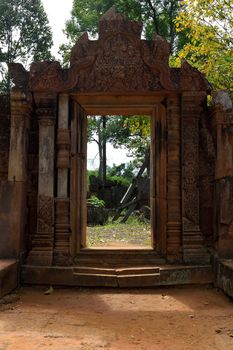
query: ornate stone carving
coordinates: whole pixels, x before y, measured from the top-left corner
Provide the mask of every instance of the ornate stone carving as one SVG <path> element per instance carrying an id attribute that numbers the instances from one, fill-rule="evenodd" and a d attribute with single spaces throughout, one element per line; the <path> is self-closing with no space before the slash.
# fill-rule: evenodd
<path id="1" fill-rule="evenodd" d="M 183 190 L 185 194 L 184 199 L 184 206 L 185 218 L 197 226 L 199 222 L 199 217 L 198 178 L 198 152 L 199 154 L 198 145 L 198 141 L 199 137 L 198 132 L 198 120 L 196 119 L 189 120 L 184 118 L 183 123 L 183 135 L 182 135 L 184 147 L 183 148 Z"/>
<path id="2" fill-rule="evenodd" d="M 183 152 L 182 157 L 182 177 L 183 199 L 183 253 L 185 262 L 201 263 L 205 263 L 209 261 L 209 256 L 204 247 L 203 237 L 200 231 L 199 204 L 199 120 L 201 112 L 201 107 L 200 107 L 203 97 L 202 95 L 199 96 L 194 93 L 188 93 L 183 95 L 183 99 L 182 103 L 183 107 L 182 116 L 182 148 Z"/>
<path id="3" fill-rule="evenodd" d="M 70 230 L 70 202 L 69 198 L 56 198 L 55 202 L 56 212 L 55 221 L 55 225 L 54 256 L 54 260 L 56 264 L 61 265 L 69 265 L 70 261 L 69 250 Z"/>
<path id="4" fill-rule="evenodd" d="M 167 171 L 167 241 L 167 250 L 168 260 L 172 262 L 181 260 L 182 250 L 182 227 L 181 204 L 181 170 L 180 166 L 181 148 L 181 126 L 180 103 L 180 99 L 178 95 L 168 97 L 167 102 Z"/>
<path id="5" fill-rule="evenodd" d="M 99 40 L 89 40 L 86 32 L 78 41 L 72 49 L 70 64 L 71 63 L 70 69 L 62 69 L 59 62 L 41 62 L 32 64 L 30 72 L 30 90 L 35 91 L 66 92 L 66 91 L 85 92 L 122 92 L 174 90 L 178 88 L 183 91 L 209 91 L 211 86 L 202 74 L 196 69 L 192 67 L 184 60 L 181 69 L 169 69 L 169 62 L 170 46 L 161 36 L 155 35 L 153 41 L 141 40 L 142 24 L 138 22 L 126 20 L 123 15 L 116 13 L 114 6 L 101 19 L 99 23 Z"/>
<path id="6" fill-rule="evenodd" d="M 99 41 L 90 41 L 85 33 L 78 41 L 74 47 L 71 54 L 71 68 L 66 70 L 61 68 L 59 62 L 51 62 L 33 63 L 31 67 L 30 76 L 30 88 L 34 91 L 57 91 L 63 92 L 68 90 L 96 92 L 110 92 L 156 91 L 165 89 L 170 90 L 175 88 L 175 84 L 171 81 L 168 63 L 168 59 L 170 51 L 170 47 L 168 43 L 157 35 L 151 42 L 140 39 L 142 28 L 142 23 L 125 20 L 123 16 L 116 13 L 112 8 L 101 20 L 99 25 L 100 31 Z"/>
<path id="7" fill-rule="evenodd" d="M 30 70 L 30 89 L 38 91 L 55 91 L 60 88 L 58 87 L 63 85 L 62 77 L 62 72 L 61 67 L 59 62 L 54 61 L 48 62 L 50 61 L 46 61 L 44 62 L 40 62 L 32 63 Z"/>
<path id="8" fill-rule="evenodd" d="M 90 90 L 91 91 L 111 91 L 115 92 L 125 90 L 123 91 L 152 90 L 161 90 L 162 88 L 160 81 L 158 72 L 152 73 L 148 67 L 144 63 L 141 55 L 140 48 L 132 35 L 126 35 L 120 32 L 105 37 L 99 50 L 93 67 L 89 73 L 89 77 L 87 80 L 87 72 L 84 71 L 80 73 L 78 84 L 78 88 L 82 91 Z"/>
<path id="9" fill-rule="evenodd" d="M 54 226 L 54 199 L 48 196 L 43 195 L 39 195 L 41 196 L 38 196 L 38 207 L 37 228 L 37 233 L 44 234 L 50 234 L 53 232 Z"/>

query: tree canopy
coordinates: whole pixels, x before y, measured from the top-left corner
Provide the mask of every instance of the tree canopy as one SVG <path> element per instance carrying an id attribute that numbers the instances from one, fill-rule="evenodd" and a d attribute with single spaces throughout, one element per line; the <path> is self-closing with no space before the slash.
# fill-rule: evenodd
<path id="1" fill-rule="evenodd" d="M 49 26 L 47 16 L 42 5 L 41 0 L 0 0 L 0 72 L 1 76 L 0 89 L 9 89 L 9 80 L 7 73 L 6 63 L 15 62 L 20 62 L 27 66 L 31 61 L 35 61 L 51 59 L 50 49 L 52 45 L 52 34 L 51 29 Z"/>
<path id="2" fill-rule="evenodd" d="M 98 22 L 101 16 L 111 7 L 115 5 L 118 11 L 127 15 L 129 19 L 142 21 L 144 25 L 144 35 L 147 39 L 151 39 L 155 32 L 168 40 L 167 41 L 171 44 L 172 51 L 175 52 L 183 46 L 185 39 L 185 33 L 177 33 L 174 21 L 179 12 L 181 4 L 179 0 L 139 0 L 99 0 L 95 1 L 91 0 L 87 0 L 84 2 L 80 0 L 74 0 L 71 15 L 71 19 L 67 21 L 65 32 L 70 41 L 70 45 L 61 45 L 61 52 L 66 62 L 68 62 L 70 48 L 74 43 L 84 32 L 88 32 L 93 37 L 98 33 Z"/>
<path id="3" fill-rule="evenodd" d="M 176 20 L 176 25 L 178 32 L 185 31 L 189 41 L 179 53 L 179 58 L 185 58 L 194 66 L 202 72 L 206 74 L 207 79 L 213 84 L 215 88 L 226 89 L 233 90 L 233 5 L 232 0 L 183 0 L 183 8 Z"/>

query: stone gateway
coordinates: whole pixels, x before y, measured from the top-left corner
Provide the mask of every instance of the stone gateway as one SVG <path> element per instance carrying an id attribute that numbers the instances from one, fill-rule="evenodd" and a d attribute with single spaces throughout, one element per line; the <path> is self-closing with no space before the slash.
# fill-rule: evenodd
<path id="1" fill-rule="evenodd" d="M 14 84 L 10 98 L 10 126 L 7 117 L 7 111 L 1 108 L 0 125 L 0 140 L 1 144 L 0 161 L 0 258 L 5 262 L 0 279 L 1 293 L 11 289 L 17 282 L 17 267 L 23 283 L 93 286 L 146 286 L 194 283 L 215 283 L 233 297 L 233 201 L 233 115 L 231 102 L 225 92 L 216 93 L 211 107 L 207 107 L 207 96 L 213 94 L 211 86 L 201 73 L 183 60 L 180 68 L 169 68 L 170 45 L 157 34 L 151 41 L 141 39 L 142 23 L 127 20 L 112 8 L 100 19 L 98 40 L 90 40 L 85 33 L 72 48 L 70 67 L 65 69 L 57 62 L 34 62 L 28 72 L 19 64 L 10 64 L 9 68 Z M 152 245 L 151 249 L 114 249 L 87 249 L 86 244 L 86 197 L 87 115 L 98 115 L 102 114 L 151 115 L 151 184 L 150 193 Z M 6 100 L 0 102 L 6 106 Z"/>

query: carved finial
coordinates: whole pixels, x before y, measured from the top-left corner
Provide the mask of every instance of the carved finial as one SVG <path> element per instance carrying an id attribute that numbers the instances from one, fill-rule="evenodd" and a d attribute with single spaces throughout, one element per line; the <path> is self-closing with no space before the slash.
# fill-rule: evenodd
<path id="1" fill-rule="evenodd" d="M 80 43 L 85 44 L 89 41 L 88 33 L 86 32 L 82 34 L 78 40 Z"/>
<path id="2" fill-rule="evenodd" d="M 160 35 L 156 34 L 155 34 L 153 38 L 154 46 L 153 54 L 156 58 L 158 60 L 168 63 L 169 57 L 171 50 L 171 45 L 163 38 Z"/>
<path id="3" fill-rule="evenodd" d="M 193 67 L 184 59 L 182 59 L 181 64 L 181 68 L 180 72 L 181 76 L 180 85 L 182 90 L 187 91 L 205 91 L 210 92 L 212 88 L 211 84 L 208 81 L 202 73 L 198 71 L 199 70 L 194 67 Z"/>
<path id="4" fill-rule="evenodd" d="M 8 68 L 10 76 L 11 77 L 14 84 L 15 84 L 15 88 L 24 89 L 28 87 L 29 77 L 29 72 L 24 68 L 22 64 L 18 63 L 13 63 L 13 62 L 8 64 Z"/>
<path id="5" fill-rule="evenodd" d="M 125 16 L 124 15 L 117 12 L 116 9 L 115 5 L 114 5 L 101 17 L 100 22 L 103 21 L 111 21 L 115 20 L 114 21 L 118 20 L 120 21 L 125 20 Z"/>
<path id="6" fill-rule="evenodd" d="M 225 111 L 232 110 L 232 102 L 228 92 L 223 90 L 221 90 L 213 92 L 213 96 L 214 104 L 216 105 L 220 105 L 223 109 Z"/>
<path id="7" fill-rule="evenodd" d="M 114 33 L 127 32 L 135 35 L 139 38 L 141 37 L 142 27 L 142 23 L 140 22 L 127 20 L 125 16 L 122 14 L 117 12 L 115 6 L 112 6 L 101 18 L 99 22 L 99 36 L 100 38 L 106 34 L 110 33 Z"/>

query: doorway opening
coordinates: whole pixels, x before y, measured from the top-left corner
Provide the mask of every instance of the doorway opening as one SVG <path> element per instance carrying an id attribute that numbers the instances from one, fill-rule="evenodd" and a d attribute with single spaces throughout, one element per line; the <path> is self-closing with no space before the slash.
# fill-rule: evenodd
<path id="1" fill-rule="evenodd" d="M 86 248 L 107 249 L 152 249 L 151 224 L 150 184 L 151 176 L 150 156 L 151 150 L 151 115 L 135 115 L 131 116 L 121 115 L 91 115 L 87 117 L 87 165 L 86 170 L 87 192 L 86 201 L 87 205 L 86 240 Z"/>

